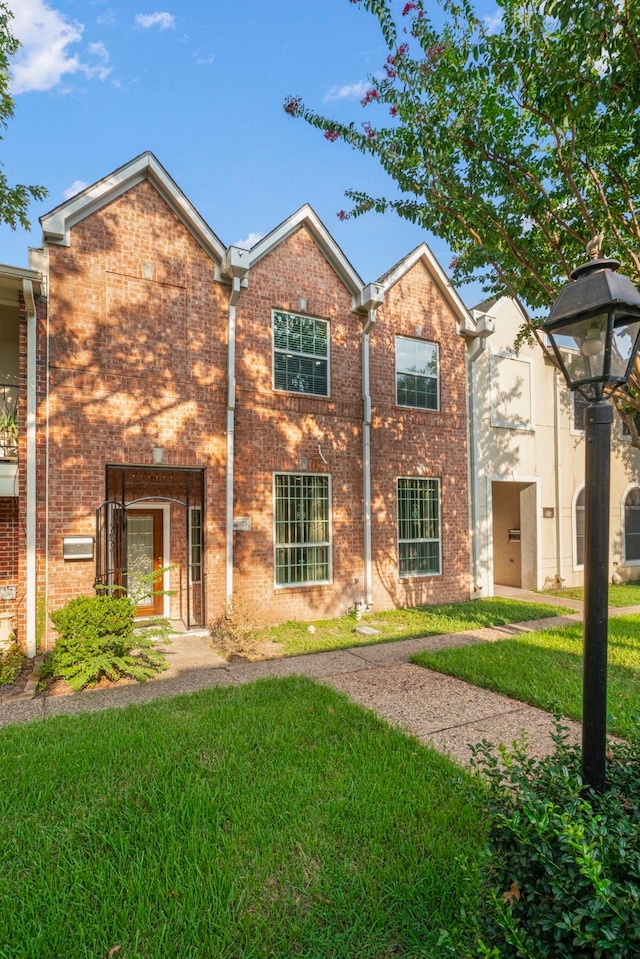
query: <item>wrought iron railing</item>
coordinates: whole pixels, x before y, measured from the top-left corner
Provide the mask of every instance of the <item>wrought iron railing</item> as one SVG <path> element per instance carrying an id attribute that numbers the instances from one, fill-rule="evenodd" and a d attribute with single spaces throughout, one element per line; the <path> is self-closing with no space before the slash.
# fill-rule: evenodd
<path id="1" fill-rule="evenodd" d="M 16 459 L 18 455 L 18 428 L 17 417 L 18 395 L 18 386 L 14 384 L 0 383 L 0 459 Z"/>

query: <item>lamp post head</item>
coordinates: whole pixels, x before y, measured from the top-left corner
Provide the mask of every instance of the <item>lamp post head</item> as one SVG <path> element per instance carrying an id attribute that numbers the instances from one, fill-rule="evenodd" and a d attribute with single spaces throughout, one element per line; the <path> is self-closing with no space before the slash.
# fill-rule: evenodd
<path id="1" fill-rule="evenodd" d="M 617 273 L 620 263 L 616 260 L 597 257 L 575 269 L 571 274 L 572 282 L 563 287 L 542 328 L 548 335 L 555 354 L 570 390 L 577 390 L 589 400 L 602 399 L 603 393 L 627 382 L 637 353 L 640 334 L 640 293 L 628 277 Z"/>

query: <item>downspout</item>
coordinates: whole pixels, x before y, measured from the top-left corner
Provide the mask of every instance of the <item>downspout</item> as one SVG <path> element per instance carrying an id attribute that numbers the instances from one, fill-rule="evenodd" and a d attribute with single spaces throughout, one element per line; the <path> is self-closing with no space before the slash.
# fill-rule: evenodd
<path id="1" fill-rule="evenodd" d="M 376 284 L 369 284 L 362 292 L 361 308 L 367 310 L 367 317 L 364 323 L 362 337 L 362 385 L 363 407 L 363 522 L 364 578 L 363 589 L 365 606 L 369 610 L 373 604 L 372 569 L 371 502 L 371 434 L 372 406 L 370 390 L 370 332 L 376 319 L 376 311 L 383 301 L 383 289 Z"/>
<path id="2" fill-rule="evenodd" d="M 31 659 L 36 656 L 37 590 L 36 468 L 37 439 L 36 434 L 36 307 L 32 281 L 24 278 L 23 283 L 23 293 L 26 310 L 27 324 L 26 414 L 26 654 Z"/>
<path id="3" fill-rule="evenodd" d="M 561 588 L 564 579 L 563 574 L 563 554 L 564 542 L 562 520 L 562 474 L 561 441 L 560 432 L 561 428 L 560 407 L 560 375 L 558 370 L 554 368 L 554 392 L 555 396 L 554 411 L 555 457 L 555 489 L 556 511 L 556 564 L 558 584 Z"/>
<path id="4" fill-rule="evenodd" d="M 225 612 L 228 617 L 232 613 L 234 585 L 233 578 L 234 555 L 233 546 L 235 427 L 236 385 L 236 306 L 242 289 L 248 287 L 249 252 L 235 247 L 229 247 L 225 256 L 224 270 L 231 279 L 232 285 L 228 311 L 227 386 L 226 433 L 225 552 Z"/>

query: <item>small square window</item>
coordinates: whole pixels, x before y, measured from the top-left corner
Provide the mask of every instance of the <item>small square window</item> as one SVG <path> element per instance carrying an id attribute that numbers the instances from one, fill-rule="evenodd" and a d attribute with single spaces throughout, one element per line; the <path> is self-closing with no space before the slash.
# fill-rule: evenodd
<path id="1" fill-rule="evenodd" d="M 273 311 L 274 389 L 279 390 L 323 396 L 329 396 L 329 326 L 328 321 L 307 316 L 279 311 Z"/>
<path id="2" fill-rule="evenodd" d="M 439 410 L 439 357 L 437 344 L 423 340 L 413 339 L 397 336 L 396 341 L 396 380 L 398 405 L 431 410 Z"/>

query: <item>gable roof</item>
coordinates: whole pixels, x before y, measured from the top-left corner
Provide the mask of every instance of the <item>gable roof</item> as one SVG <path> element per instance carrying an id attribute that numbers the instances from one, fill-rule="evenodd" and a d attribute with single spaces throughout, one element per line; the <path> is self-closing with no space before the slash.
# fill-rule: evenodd
<path id="1" fill-rule="evenodd" d="M 168 205 L 212 259 L 218 263 L 223 262 L 225 247 L 153 154 L 147 151 L 122 166 L 96 183 L 86 188 L 40 218 L 45 241 L 69 246 L 69 231 L 75 225 L 144 180 L 149 180 Z"/>
<path id="2" fill-rule="evenodd" d="M 472 321 L 468 310 L 449 280 L 441 266 L 426 243 L 422 243 L 380 277 L 378 281 L 385 293 L 393 286 L 418 263 L 422 264 L 437 288 L 459 324 L 462 331 Z"/>
<path id="3" fill-rule="evenodd" d="M 306 229 L 320 251 L 357 302 L 364 286 L 363 282 L 341 249 L 310 205 L 305 204 L 252 247 L 250 251 L 250 266 L 254 265 L 298 230 L 302 228 Z"/>

